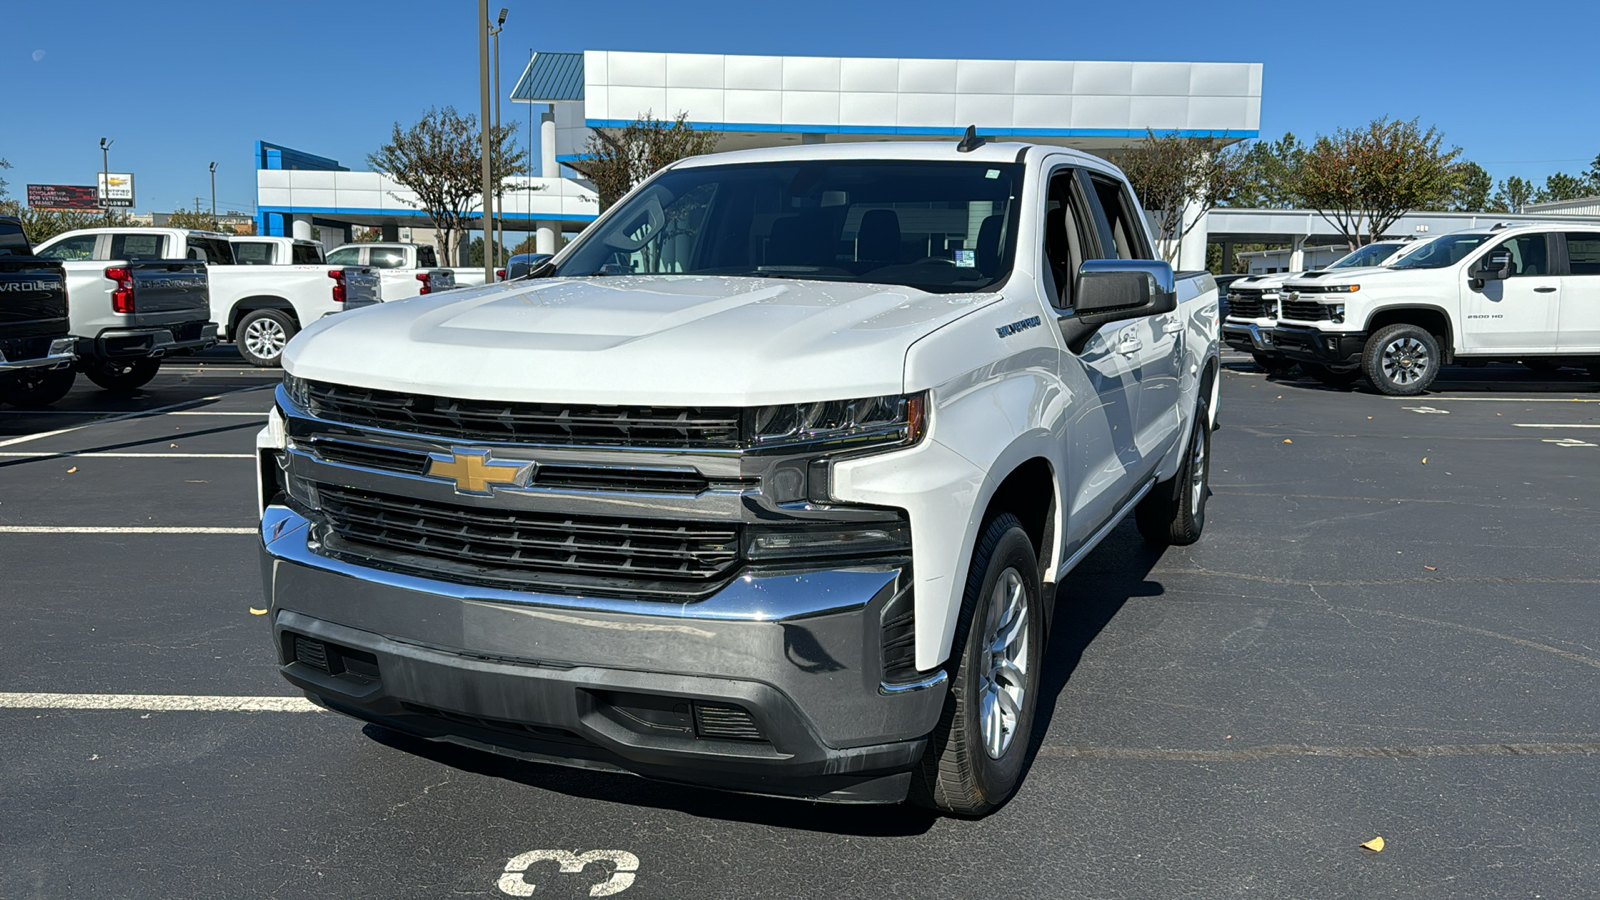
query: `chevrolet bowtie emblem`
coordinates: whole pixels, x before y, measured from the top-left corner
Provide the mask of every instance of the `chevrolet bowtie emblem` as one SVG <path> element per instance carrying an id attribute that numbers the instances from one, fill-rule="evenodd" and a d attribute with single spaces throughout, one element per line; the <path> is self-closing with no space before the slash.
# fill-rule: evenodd
<path id="1" fill-rule="evenodd" d="M 488 451 L 473 451 L 453 450 L 450 459 L 438 455 L 432 456 L 426 475 L 453 480 L 457 493 L 488 495 L 494 485 L 526 486 L 535 463 L 523 461 L 490 461 Z"/>

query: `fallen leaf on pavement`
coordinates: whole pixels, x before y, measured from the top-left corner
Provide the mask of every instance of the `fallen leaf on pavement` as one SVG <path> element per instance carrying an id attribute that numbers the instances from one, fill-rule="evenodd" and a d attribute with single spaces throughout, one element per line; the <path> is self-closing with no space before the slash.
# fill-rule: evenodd
<path id="1" fill-rule="evenodd" d="M 1421 460 L 1422 464 L 1426 465 L 1428 460 L 1426 457 Z"/>
<path id="2" fill-rule="evenodd" d="M 1292 440 L 1288 439 L 1284 439 L 1283 443 L 1288 444 L 1292 444 Z"/>
<path id="3" fill-rule="evenodd" d="M 173 448 L 177 448 L 179 446 L 175 443 L 171 443 L 170 442 L 169 447 Z"/>
<path id="4" fill-rule="evenodd" d="M 75 466 L 68 469 L 66 473 L 71 474 L 77 472 L 78 468 Z"/>
<path id="5" fill-rule="evenodd" d="M 265 615 L 268 611 L 267 609 L 251 607 L 250 606 L 249 611 L 251 615 Z"/>
<path id="6" fill-rule="evenodd" d="M 1424 565 L 1424 568 L 1429 571 L 1437 571 L 1437 567 L 1432 566 Z"/>
<path id="7" fill-rule="evenodd" d="M 1371 840 L 1360 844 L 1363 849 L 1368 849 L 1374 852 L 1381 852 L 1385 846 L 1385 842 L 1382 836 L 1377 836 Z"/>

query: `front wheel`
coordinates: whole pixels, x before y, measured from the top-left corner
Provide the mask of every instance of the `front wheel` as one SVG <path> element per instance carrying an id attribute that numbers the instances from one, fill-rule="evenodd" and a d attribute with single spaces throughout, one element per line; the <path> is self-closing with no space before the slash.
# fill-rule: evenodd
<path id="1" fill-rule="evenodd" d="M 1200 538 L 1205 522 L 1205 507 L 1209 492 L 1209 448 L 1211 431 L 1206 424 L 1209 414 L 1205 404 L 1196 406 L 1184 463 L 1172 478 L 1155 484 L 1135 509 L 1135 520 L 1142 537 L 1149 543 L 1158 546 L 1193 544 Z"/>
<path id="2" fill-rule="evenodd" d="M 1016 517 L 1006 512 L 990 520 L 980 534 L 969 571 L 953 648 L 954 666 L 944 706 L 921 762 L 913 772 L 911 801 L 948 813 L 966 816 L 984 815 L 1004 804 L 1018 788 L 1029 747 L 1036 704 L 1044 638 L 1039 568 L 1032 542 Z"/>
<path id="3" fill-rule="evenodd" d="M 242 357 L 251 364 L 258 367 L 275 367 L 281 365 L 282 354 L 287 343 L 300 329 L 289 313 L 276 309 L 259 309 L 248 313 L 239 321 L 236 338 L 238 348 Z"/>
<path id="4" fill-rule="evenodd" d="M 37 409 L 49 406 L 66 396 L 75 382 L 75 374 L 70 366 L 54 369 L 32 368 L 22 370 L 0 378 L 0 402 L 22 409 Z"/>
<path id="5" fill-rule="evenodd" d="M 1368 339 L 1363 356 L 1362 370 L 1373 387 L 1381 393 L 1393 396 L 1411 396 L 1423 394 L 1435 379 L 1440 366 L 1440 353 L 1437 341 L 1427 330 L 1413 324 L 1399 323 L 1381 328 Z"/>
<path id="6" fill-rule="evenodd" d="M 130 392 L 143 386 L 153 379 L 159 370 L 161 360 L 157 358 L 142 358 L 129 360 L 88 360 L 80 362 L 81 371 L 94 383 L 105 390 L 120 393 Z"/>

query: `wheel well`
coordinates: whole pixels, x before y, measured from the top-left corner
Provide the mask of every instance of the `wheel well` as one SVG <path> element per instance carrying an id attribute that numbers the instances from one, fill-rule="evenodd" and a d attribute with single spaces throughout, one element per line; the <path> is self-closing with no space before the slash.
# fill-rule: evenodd
<path id="1" fill-rule="evenodd" d="M 1453 355 L 1453 340 L 1448 316 L 1441 310 L 1430 308 L 1396 308 L 1382 310 L 1374 314 L 1369 321 L 1367 330 L 1369 335 L 1384 327 L 1395 324 L 1411 324 L 1425 329 L 1437 340 L 1442 355 L 1447 362 Z"/>
<path id="2" fill-rule="evenodd" d="M 1011 471 L 1002 482 L 990 500 L 985 517 L 987 519 L 1001 512 L 1009 512 L 1018 518 L 1034 546 L 1040 565 L 1041 574 L 1049 569 L 1054 546 L 1055 508 L 1055 479 L 1049 462 L 1040 456 L 1026 461 Z"/>
<path id="3" fill-rule="evenodd" d="M 236 333 L 239 321 L 250 312 L 262 309 L 278 309 L 286 312 L 294 322 L 297 328 L 302 326 L 292 304 L 284 298 L 267 296 L 245 297 L 235 303 L 230 313 L 228 325 L 228 334 L 230 338 Z"/>

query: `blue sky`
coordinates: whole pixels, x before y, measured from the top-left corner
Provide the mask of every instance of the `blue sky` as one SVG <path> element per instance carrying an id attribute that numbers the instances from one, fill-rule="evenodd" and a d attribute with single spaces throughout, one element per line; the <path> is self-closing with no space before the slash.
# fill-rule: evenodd
<path id="1" fill-rule="evenodd" d="M 808 0 L 804 2 L 493 2 L 511 8 L 502 43 L 502 87 L 508 92 L 532 50 L 604 49 L 767 54 L 1263 62 L 1262 137 L 1291 131 L 1305 138 L 1386 115 L 1434 124 L 1497 179 L 1516 174 L 1539 183 L 1551 171 L 1581 172 L 1600 151 L 1594 72 L 1600 1 L 1570 0 L 1525 5 L 1479 2 L 1167 2 Z M 5 0 L 0 19 L 0 154 L 14 165 L 5 175 L 16 198 L 26 182 L 92 184 L 101 163 L 98 138 L 113 137 L 112 170 L 135 172 L 139 210 L 167 210 L 209 200 L 208 161 L 218 161 L 218 206 L 251 211 L 254 198 L 253 145 L 258 138 L 337 158 L 354 169 L 388 134 L 393 121 L 412 122 L 431 104 L 477 111 L 476 2 L 469 0 L 139 2 Z M 524 122 L 528 106 L 506 103 L 502 116 Z"/>

